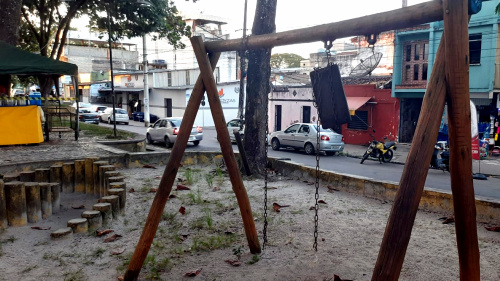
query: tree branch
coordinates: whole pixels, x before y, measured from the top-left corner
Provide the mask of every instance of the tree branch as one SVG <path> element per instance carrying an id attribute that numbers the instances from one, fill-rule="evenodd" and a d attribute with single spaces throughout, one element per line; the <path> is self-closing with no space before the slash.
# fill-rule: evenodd
<path id="1" fill-rule="evenodd" d="M 35 28 L 33 24 L 29 19 L 25 9 L 23 6 L 21 9 L 23 16 L 26 21 L 28 25 L 28 26 L 33 33 L 33 34 L 36 38 L 39 43 L 40 39 L 40 35 Z"/>

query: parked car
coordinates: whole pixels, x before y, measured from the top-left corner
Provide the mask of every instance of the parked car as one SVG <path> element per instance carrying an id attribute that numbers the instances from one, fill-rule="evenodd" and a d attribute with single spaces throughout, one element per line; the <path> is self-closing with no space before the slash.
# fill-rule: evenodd
<path id="1" fill-rule="evenodd" d="M 234 143 L 236 142 L 236 139 L 233 132 L 236 128 L 239 132 L 241 137 L 243 138 L 244 132 L 244 125 L 245 121 L 244 120 L 236 119 L 231 119 L 227 124 L 227 126 L 231 142 Z M 242 129 L 240 129 L 240 124 L 243 123 Z"/>
<path id="2" fill-rule="evenodd" d="M 89 123 L 99 124 L 99 118 L 100 118 L 98 114 L 94 112 L 92 112 L 87 108 L 80 108 L 79 111 L 79 120 L 80 122 Z"/>
<path id="3" fill-rule="evenodd" d="M 314 154 L 317 142 L 317 125 L 310 123 L 294 123 L 283 131 L 279 131 L 271 133 L 271 145 L 273 150 L 279 150 L 280 148 L 289 147 L 299 150 L 303 149 L 308 154 Z M 324 152 L 328 155 L 333 155 L 337 152 L 343 151 L 344 145 L 343 136 L 329 129 L 325 129 L 320 126 L 320 151 Z"/>
<path id="4" fill-rule="evenodd" d="M 116 119 L 116 123 L 123 123 L 127 125 L 129 124 L 129 119 L 128 114 L 126 110 L 120 108 L 116 108 L 115 110 Z M 106 122 L 109 124 L 113 123 L 115 121 L 113 115 L 113 108 L 106 108 L 102 114 L 100 114 L 100 119 L 101 117 L 102 122 Z"/>
<path id="5" fill-rule="evenodd" d="M 100 118 L 100 122 L 103 122 L 102 118 L 101 117 L 101 116 L 108 107 L 107 106 L 97 105 L 92 105 L 90 110 L 93 112 L 96 112 L 99 116 Z"/>
<path id="6" fill-rule="evenodd" d="M 172 147 L 174 142 L 175 142 L 182 122 L 182 118 L 178 117 L 169 117 L 167 118 L 163 118 L 158 120 L 147 129 L 146 139 L 147 143 L 160 142 L 164 142 L 167 147 Z M 203 131 L 202 127 L 193 125 L 190 136 L 188 141 L 193 143 L 194 145 L 198 145 L 203 138 Z"/>

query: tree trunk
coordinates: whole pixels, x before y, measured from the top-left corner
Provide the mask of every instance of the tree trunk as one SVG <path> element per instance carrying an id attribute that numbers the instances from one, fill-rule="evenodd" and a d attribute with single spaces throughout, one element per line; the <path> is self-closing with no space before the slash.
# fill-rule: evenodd
<path id="1" fill-rule="evenodd" d="M 0 7 L 2 7 L 0 10 L 0 40 L 4 41 L 9 44 L 13 45 L 17 45 L 18 41 L 18 32 L 20 23 L 22 2 L 21 0 L 0 0 Z M 8 95 L 10 94 L 10 89 L 11 79 L 10 75 L 0 75 L 0 95 L 4 94 L 3 91 Z"/>
<path id="2" fill-rule="evenodd" d="M 271 71 L 270 65 L 271 49 L 258 49 L 249 51 L 247 85 L 246 90 L 247 92 L 246 99 L 244 146 L 250 167 L 255 174 L 263 174 L 265 166 L 267 162 L 265 150 L 265 142 L 267 126 L 268 100 L 268 94 L 270 91 L 270 82 L 269 82 Z M 258 0 L 252 31 L 252 35 L 258 35 L 270 33 L 274 33 L 276 28 L 275 23 L 277 0 Z"/>

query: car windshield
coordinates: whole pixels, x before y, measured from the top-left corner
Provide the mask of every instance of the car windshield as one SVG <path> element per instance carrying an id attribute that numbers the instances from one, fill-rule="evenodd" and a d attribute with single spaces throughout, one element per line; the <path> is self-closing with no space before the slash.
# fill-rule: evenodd
<path id="1" fill-rule="evenodd" d="M 170 119 L 169 121 L 171 122 L 174 127 L 180 127 L 181 123 L 181 119 Z"/>
<path id="2" fill-rule="evenodd" d="M 326 129 L 321 126 L 320 127 L 320 131 L 323 132 L 328 132 L 332 133 L 334 132 L 330 129 Z M 313 125 L 316 131 L 318 130 L 317 127 L 317 125 Z"/>
<path id="3" fill-rule="evenodd" d="M 116 113 L 121 114 L 127 114 L 127 112 L 126 111 L 122 109 L 118 109 L 117 111 L 116 109 Z"/>

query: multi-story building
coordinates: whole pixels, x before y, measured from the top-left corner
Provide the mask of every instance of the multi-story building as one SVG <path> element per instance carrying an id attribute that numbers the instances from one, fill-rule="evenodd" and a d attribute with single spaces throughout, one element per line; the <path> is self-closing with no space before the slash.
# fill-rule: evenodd
<path id="1" fill-rule="evenodd" d="M 396 31 L 392 93 L 393 97 L 400 98 L 401 102 L 399 129 L 399 141 L 404 142 L 411 142 L 415 131 L 423 98 L 443 32 L 443 22 L 439 21 L 410 28 Z M 480 12 L 472 16 L 469 24 L 470 84 L 470 97 L 476 106 L 478 113 L 479 129 L 484 128 L 483 124 L 490 124 L 490 113 L 499 105 L 497 101 L 500 90 L 500 52 L 497 47 L 499 38 L 498 33 L 499 16 L 495 14 L 495 7 L 500 1 L 484 1 Z M 443 126 L 447 126 L 446 110 L 443 119 Z"/>

